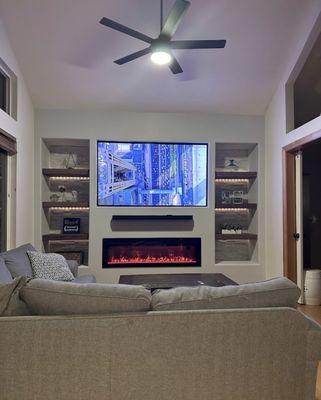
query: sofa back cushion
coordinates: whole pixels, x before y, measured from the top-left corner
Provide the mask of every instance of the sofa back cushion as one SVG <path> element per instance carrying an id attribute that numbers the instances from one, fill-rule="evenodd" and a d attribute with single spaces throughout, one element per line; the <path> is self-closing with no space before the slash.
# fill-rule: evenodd
<path id="1" fill-rule="evenodd" d="M 237 286 L 211 287 L 207 286 L 187 287 L 180 287 L 168 290 L 159 290 L 153 293 L 152 300 L 152 309 L 157 311 L 166 310 L 185 310 L 208 309 L 250 308 L 279 307 L 291 307 L 295 308 L 300 294 L 300 289 L 291 281 L 286 278 L 282 277 L 256 283 L 245 284 Z"/>
<path id="2" fill-rule="evenodd" d="M 8 283 L 12 282 L 12 277 L 10 272 L 7 267 L 3 258 L 1 256 L 0 258 L 0 284 L 4 283 Z"/>
<path id="3" fill-rule="evenodd" d="M 21 297 L 26 303 L 28 307 L 34 314 L 41 315 L 99 314 L 146 311 L 150 309 L 151 296 L 150 292 L 141 286 L 135 286 L 114 284 L 78 284 L 74 283 L 53 281 L 41 279 L 32 279 L 21 291 Z"/>
<path id="4" fill-rule="evenodd" d="M 24 277 L 16 278 L 9 283 L 0 284 L 0 316 L 21 316 L 30 315 L 29 311 L 26 305 L 19 296 L 19 293 L 22 287 L 25 285 L 29 278 Z"/>
<path id="5" fill-rule="evenodd" d="M 1 253 L 0 255 L 5 261 L 6 265 L 10 272 L 13 278 L 20 276 L 24 276 L 31 277 L 33 276 L 32 271 L 31 265 L 26 251 L 37 251 L 31 244 L 26 244 L 17 248 Z"/>

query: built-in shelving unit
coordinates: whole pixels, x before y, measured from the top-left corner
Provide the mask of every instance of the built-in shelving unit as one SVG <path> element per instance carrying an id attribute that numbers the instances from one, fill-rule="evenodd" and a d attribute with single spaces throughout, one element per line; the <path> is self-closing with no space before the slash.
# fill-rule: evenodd
<path id="1" fill-rule="evenodd" d="M 81 264 L 88 265 L 89 221 L 89 183 L 90 179 L 89 168 L 89 140 L 67 139 L 43 139 L 42 146 L 42 207 L 43 211 L 42 226 L 42 238 L 45 251 L 61 253 L 71 259 L 81 259 Z M 80 232 L 69 234 L 63 233 L 63 222 L 64 218 L 80 218 Z"/>
<path id="2" fill-rule="evenodd" d="M 216 147 L 215 180 L 215 264 L 221 264 L 235 262 L 241 262 L 256 263 L 258 258 L 257 250 L 258 232 L 258 220 L 257 216 L 258 204 L 258 148 L 257 144 L 249 143 L 218 143 Z"/>

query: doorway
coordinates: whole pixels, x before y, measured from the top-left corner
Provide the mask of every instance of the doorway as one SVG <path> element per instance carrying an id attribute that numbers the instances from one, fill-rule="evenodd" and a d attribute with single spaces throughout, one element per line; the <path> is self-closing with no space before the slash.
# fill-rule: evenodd
<path id="1" fill-rule="evenodd" d="M 303 282 L 303 274 L 304 268 L 321 268 L 321 251 L 319 251 L 321 235 L 321 206 L 320 208 L 321 188 L 320 182 L 321 172 L 321 130 L 320 130 L 283 148 L 283 227 L 284 275 L 299 285 L 302 290 Z"/>
<path id="2" fill-rule="evenodd" d="M 2 252 L 7 249 L 7 197 L 8 193 L 7 189 L 8 187 L 7 162 L 8 156 L 6 151 L 0 149 L 0 251 Z"/>
<path id="3" fill-rule="evenodd" d="M 321 141 L 317 141 L 302 150 L 303 174 L 303 268 L 320 269 L 321 265 L 321 248 L 320 244 L 321 234 L 321 155 Z"/>

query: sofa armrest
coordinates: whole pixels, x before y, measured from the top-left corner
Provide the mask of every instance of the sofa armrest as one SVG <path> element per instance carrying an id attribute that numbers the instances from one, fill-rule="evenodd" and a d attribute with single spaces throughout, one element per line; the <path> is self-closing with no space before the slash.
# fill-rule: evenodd
<path id="1" fill-rule="evenodd" d="M 317 322 L 311 318 L 305 315 L 304 316 L 308 323 L 308 331 L 314 330 L 315 331 L 320 331 L 321 333 L 321 325 Z"/>
<path id="2" fill-rule="evenodd" d="M 78 276 L 78 271 L 79 265 L 77 261 L 73 260 L 66 260 L 69 268 L 75 278 Z"/>
<path id="3" fill-rule="evenodd" d="M 321 326 L 315 321 L 305 316 L 305 318 L 308 322 L 307 339 L 306 368 L 306 382 L 305 399 L 315 399 L 315 389 L 316 385 L 317 373 L 318 366 L 321 361 Z"/>

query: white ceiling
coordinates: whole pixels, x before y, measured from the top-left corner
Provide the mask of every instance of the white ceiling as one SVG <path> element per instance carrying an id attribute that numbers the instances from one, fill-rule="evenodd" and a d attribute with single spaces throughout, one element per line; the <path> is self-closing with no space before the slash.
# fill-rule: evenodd
<path id="1" fill-rule="evenodd" d="M 227 47 L 222 50 L 180 50 L 175 53 L 184 70 L 183 74 L 174 76 L 167 68 L 152 65 L 148 56 L 122 66 L 114 65 L 113 60 L 146 47 L 144 43 L 102 26 L 97 22 L 105 16 L 154 37 L 159 34 L 159 0 L 0 0 L 0 16 L 4 23 L 11 43 L 30 91 L 34 104 L 38 108 L 95 108 L 113 110 L 209 112 L 247 114 L 263 114 L 276 88 L 288 59 L 294 36 L 313 0 L 194 0 L 177 31 L 174 39 L 227 39 Z M 167 13 L 174 0 L 163 0 Z"/>

